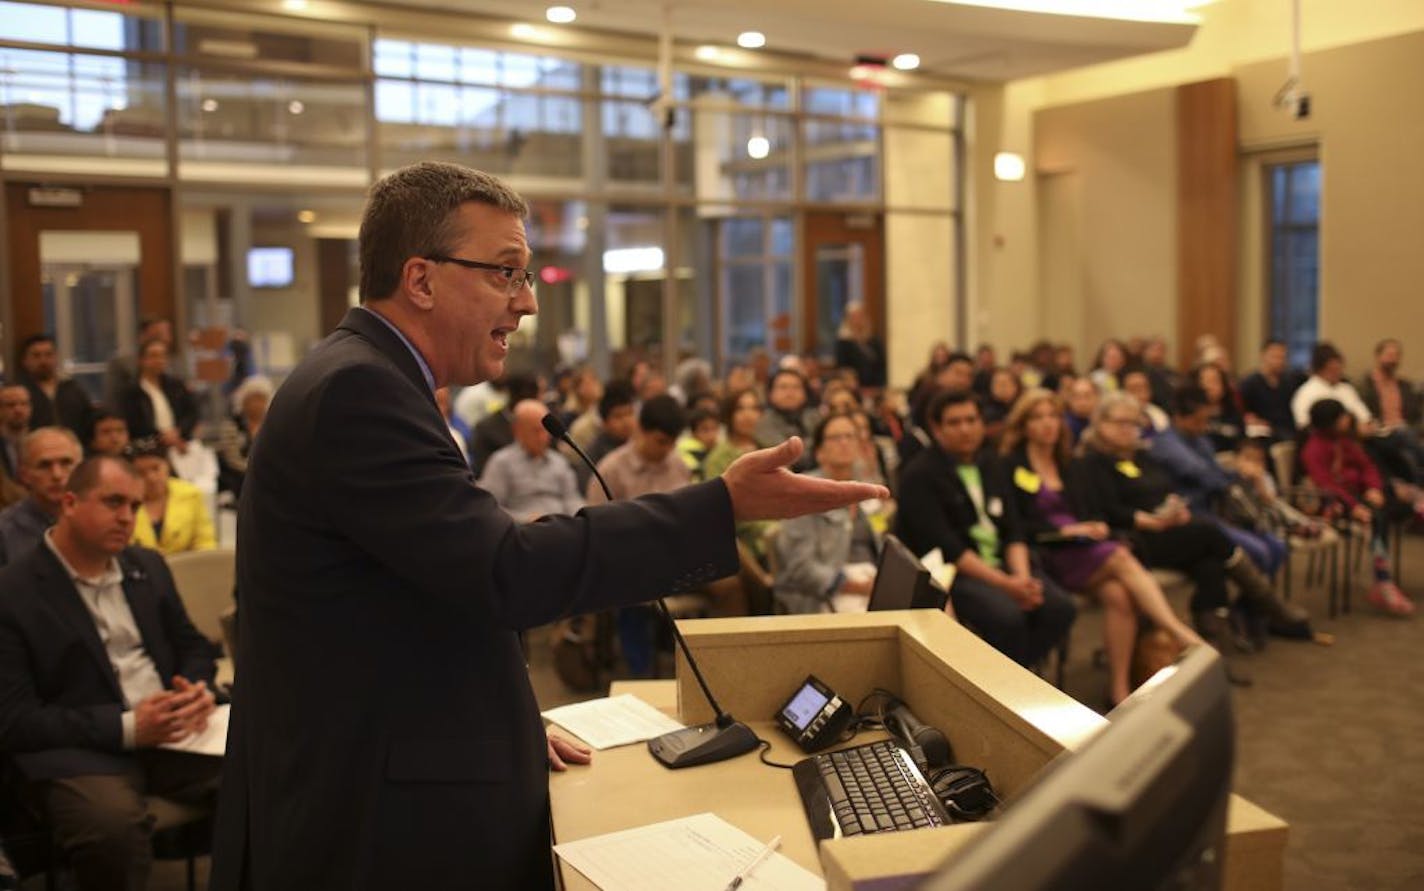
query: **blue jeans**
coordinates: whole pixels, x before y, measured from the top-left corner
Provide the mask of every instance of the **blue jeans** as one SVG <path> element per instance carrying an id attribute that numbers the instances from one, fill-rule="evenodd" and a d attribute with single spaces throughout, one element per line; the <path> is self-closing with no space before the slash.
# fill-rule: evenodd
<path id="1" fill-rule="evenodd" d="M 1286 543 L 1275 536 L 1268 533 L 1252 532 L 1232 526 L 1223 522 L 1219 525 L 1232 543 L 1243 550 L 1251 561 L 1268 577 L 1273 577 L 1285 562 L 1287 551 Z"/>

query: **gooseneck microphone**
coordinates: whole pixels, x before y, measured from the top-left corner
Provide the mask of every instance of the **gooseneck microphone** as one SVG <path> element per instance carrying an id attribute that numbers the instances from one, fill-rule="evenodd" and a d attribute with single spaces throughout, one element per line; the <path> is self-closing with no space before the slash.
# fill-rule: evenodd
<path id="1" fill-rule="evenodd" d="M 668 768 L 678 768 L 722 761 L 751 751 L 759 745 L 756 735 L 747 725 L 737 721 L 721 708 L 711 691 L 663 599 L 659 597 L 654 601 L 693 673 L 706 699 L 716 714 L 714 722 L 671 732 L 648 741 L 649 752 Z M 589 468 L 611 504 L 615 500 L 609 487 L 594 463 L 572 438 L 564 423 L 551 411 L 542 418 L 542 426 L 554 439 L 568 444 Z"/>

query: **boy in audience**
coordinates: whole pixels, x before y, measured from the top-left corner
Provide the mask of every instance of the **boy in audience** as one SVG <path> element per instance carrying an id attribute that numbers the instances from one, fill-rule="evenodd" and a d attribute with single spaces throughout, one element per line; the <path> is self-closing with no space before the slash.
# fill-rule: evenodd
<path id="1" fill-rule="evenodd" d="M 127 423 L 123 415 L 101 406 L 95 412 L 91 431 L 89 435 L 89 455 L 108 455 L 112 457 L 125 457 L 130 445 L 130 440 Z"/>
<path id="2" fill-rule="evenodd" d="M 636 427 L 636 416 L 632 383 L 625 380 L 613 380 L 607 384 L 599 403 L 600 430 L 585 451 L 596 467 L 608 454 L 628 442 Z M 592 474 L 582 460 L 575 460 L 577 455 L 569 455 L 577 477 L 580 492 L 586 492 Z"/>
<path id="3" fill-rule="evenodd" d="M 676 448 L 695 480 L 703 480 L 703 465 L 707 456 L 720 439 L 721 427 L 718 413 L 705 407 L 700 407 L 690 411 L 688 415 L 688 426 L 686 432 L 678 439 Z"/>
<path id="4" fill-rule="evenodd" d="M 626 500 L 648 494 L 672 491 L 692 483 L 691 473 L 675 449 L 676 440 L 683 431 L 686 421 L 683 409 L 672 395 L 662 394 L 644 401 L 639 411 L 637 425 L 631 440 L 613 451 L 598 464 L 598 470 L 606 482 L 615 500 Z M 646 676 L 652 671 L 657 615 L 650 607 L 632 606 L 619 609 L 617 619 L 622 650 L 628 668 L 635 676 Z M 606 498 L 597 479 L 591 479 L 586 488 L 587 499 L 590 504 L 604 503 Z"/>

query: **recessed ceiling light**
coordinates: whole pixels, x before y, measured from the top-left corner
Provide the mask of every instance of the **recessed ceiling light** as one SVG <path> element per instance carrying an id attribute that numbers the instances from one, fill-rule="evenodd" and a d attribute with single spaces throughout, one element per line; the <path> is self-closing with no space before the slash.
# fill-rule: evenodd
<path id="1" fill-rule="evenodd" d="M 566 6 L 552 6 L 546 9 L 546 18 L 550 23 L 563 24 L 572 23 L 578 17 L 576 12 L 572 7 Z"/>
<path id="2" fill-rule="evenodd" d="M 304 103 L 300 100 L 291 100 L 288 105 L 288 112 L 294 115 L 299 115 L 303 113 L 305 109 Z"/>
<path id="3" fill-rule="evenodd" d="M 204 112 L 213 112 L 217 110 L 219 106 L 218 100 L 211 98 L 202 100 L 201 107 Z"/>
<path id="4" fill-rule="evenodd" d="M 510 31 L 512 36 L 521 39 L 533 39 L 537 37 L 539 33 L 538 29 L 534 26 L 530 24 L 521 22 L 511 26 Z"/>
<path id="5" fill-rule="evenodd" d="M 696 48 L 694 54 L 697 59 L 704 61 L 716 61 L 720 60 L 722 56 L 722 52 L 721 48 L 711 45 L 704 45 Z"/>
<path id="6" fill-rule="evenodd" d="M 1009 152 L 998 152 L 994 157 L 994 170 L 996 179 L 1011 182 L 1020 181 L 1024 179 L 1026 171 L 1026 164 L 1024 159 L 1020 154 Z"/>
<path id="7" fill-rule="evenodd" d="M 315 211 L 309 209 L 305 209 L 298 212 L 297 217 L 298 221 L 305 224 L 313 223 L 316 219 L 317 215 Z"/>
<path id="8" fill-rule="evenodd" d="M 304 11 L 308 6 L 308 0 L 283 0 L 283 8 L 289 11 Z"/>
<path id="9" fill-rule="evenodd" d="M 855 65 L 850 69 L 849 76 L 854 80 L 865 80 L 870 79 L 873 75 L 873 71 L 870 66 L 862 65 Z"/>
<path id="10" fill-rule="evenodd" d="M 756 49 L 765 46 L 766 42 L 766 37 L 762 32 L 754 31 L 747 31 L 738 35 L 737 42 L 740 47 L 748 49 Z"/>
<path id="11" fill-rule="evenodd" d="M 893 58 L 891 64 L 895 69 L 907 71 L 917 69 L 920 64 L 920 57 L 914 53 L 902 53 L 897 55 Z"/>
<path id="12" fill-rule="evenodd" d="M 770 148 L 770 143 L 768 137 L 757 135 L 748 139 L 747 146 L 747 153 L 752 159 L 759 160 L 764 159 L 769 156 Z"/>

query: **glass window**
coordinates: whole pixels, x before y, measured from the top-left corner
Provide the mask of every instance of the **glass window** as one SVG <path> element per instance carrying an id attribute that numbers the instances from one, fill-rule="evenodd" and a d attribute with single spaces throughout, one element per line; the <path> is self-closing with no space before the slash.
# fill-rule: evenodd
<path id="1" fill-rule="evenodd" d="M 683 191 L 692 190 L 699 200 L 758 199 L 759 200 L 791 199 L 791 157 L 796 128 L 790 116 L 758 112 L 728 111 L 704 108 L 701 100 L 694 100 L 690 109 L 691 124 L 685 137 L 674 131 L 674 148 L 676 179 Z"/>
<path id="2" fill-rule="evenodd" d="M 746 78 L 692 75 L 687 77 L 687 86 L 690 97 L 695 100 L 722 100 L 730 104 L 780 109 L 788 109 L 790 104 L 790 91 L 785 81 L 764 81 Z"/>
<path id="3" fill-rule="evenodd" d="M 1319 211 L 1320 167 L 1318 160 L 1298 163 L 1274 165 L 1267 168 L 1271 241 L 1270 334 L 1286 342 L 1292 365 L 1307 366 L 1310 353 L 1318 337 L 1319 236 L 1320 215 Z"/>
<path id="4" fill-rule="evenodd" d="M 742 361 L 753 348 L 766 347 L 777 353 L 791 352 L 796 341 L 791 255 L 793 250 L 794 227 L 790 216 L 771 217 L 730 217 L 720 221 L 720 295 L 722 340 L 721 355 L 725 361 Z"/>
<path id="5" fill-rule="evenodd" d="M 162 47 L 162 23 L 157 19 L 125 11 L 72 9 L 46 4 L 0 1 L 0 39 L 91 49 L 118 51 L 160 51 Z"/>
<path id="6" fill-rule="evenodd" d="M 175 9 L 174 31 L 174 51 L 187 55 L 245 62 L 256 61 L 276 61 L 359 71 L 365 68 L 367 47 L 366 29 L 329 22 L 314 24 L 285 19 L 180 8 Z"/>
<path id="7" fill-rule="evenodd" d="M 613 181 L 653 183 L 661 178 L 661 148 L 658 123 L 651 109 L 644 103 L 607 100 L 601 104 L 601 117 L 608 165 L 607 176 Z"/>
<path id="8" fill-rule="evenodd" d="M 812 86 L 803 90 L 803 111 L 815 114 L 865 118 L 876 118 L 879 112 L 880 102 L 879 94 L 873 91 L 853 88 Z"/>
<path id="9" fill-rule="evenodd" d="M 412 43 L 406 41 L 377 38 L 373 44 L 373 69 L 377 75 L 387 77 L 411 77 L 414 72 Z"/>

